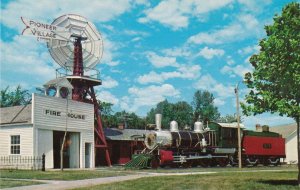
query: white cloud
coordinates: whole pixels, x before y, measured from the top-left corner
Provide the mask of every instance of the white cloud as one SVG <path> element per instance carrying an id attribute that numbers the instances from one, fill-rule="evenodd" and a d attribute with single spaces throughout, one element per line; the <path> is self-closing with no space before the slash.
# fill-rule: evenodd
<path id="1" fill-rule="evenodd" d="M 6 42 L 0 41 L 1 53 L 0 59 L 1 65 L 1 80 L 8 81 L 9 77 L 13 76 L 13 82 L 8 82 L 12 85 L 19 83 L 23 83 L 23 86 L 40 86 L 44 83 L 51 79 L 55 78 L 55 68 L 50 61 L 52 60 L 49 53 L 46 52 L 46 48 L 44 44 L 35 42 L 35 39 L 22 37 L 20 36 L 15 36 L 11 42 Z"/>
<path id="2" fill-rule="evenodd" d="M 234 65 L 235 63 L 235 62 L 232 58 L 231 56 L 227 56 L 226 59 L 227 64 L 230 65 Z"/>
<path id="3" fill-rule="evenodd" d="M 133 42 L 139 41 L 143 38 L 139 37 L 136 37 L 131 40 Z"/>
<path id="4" fill-rule="evenodd" d="M 144 11 L 145 15 L 137 20 L 141 23 L 147 23 L 152 21 L 156 21 L 174 30 L 178 30 L 178 29 L 187 27 L 189 25 L 189 21 L 190 17 L 194 17 L 201 18 L 202 15 L 211 11 L 219 9 L 231 3 L 233 0 L 221 0 L 207 1 L 191 0 L 187 1 L 173 0 L 164 0 L 159 3 L 156 7 L 148 9 Z"/>
<path id="5" fill-rule="evenodd" d="M 38 20 L 42 22 L 51 22 L 56 18 L 67 13 L 72 13 L 76 14 L 83 15 L 89 20 L 93 22 L 104 22 L 109 21 L 128 11 L 132 7 L 129 0 L 116 0 L 112 1 L 108 0 L 102 1 L 89 1 L 88 3 L 84 0 L 66 0 L 62 1 L 58 0 L 44 1 L 21 0 L 17 1 L 8 2 L 7 6 L 1 9 L 1 15 L 6 15 L 1 17 L 1 23 L 11 28 L 19 29 L 20 30 L 24 27 L 20 19 L 21 16 L 32 19 Z"/>
<path id="6" fill-rule="evenodd" d="M 211 75 L 208 74 L 201 77 L 200 78 L 193 86 L 197 89 L 206 90 L 215 95 L 215 103 L 219 105 L 224 105 L 226 97 L 227 98 L 229 98 L 234 96 L 234 87 L 232 86 L 226 86 L 221 83 L 219 83 L 214 79 L 213 79 Z"/>
<path id="7" fill-rule="evenodd" d="M 166 49 L 162 50 L 162 54 L 163 52 L 166 56 L 179 57 L 186 57 L 191 55 L 190 49 L 189 51 L 188 48 L 184 47 L 177 47 L 175 48 Z"/>
<path id="8" fill-rule="evenodd" d="M 125 29 L 127 30 L 121 31 L 125 34 L 131 36 L 140 36 L 145 37 L 151 35 L 147 32 L 140 31 L 134 30 L 129 30 Z"/>
<path id="9" fill-rule="evenodd" d="M 176 67 L 178 66 L 178 63 L 176 61 L 176 57 L 170 57 L 164 56 L 160 56 L 153 52 L 147 52 L 146 55 L 147 59 L 149 60 L 152 65 L 158 68 L 167 67 L 167 66 Z"/>
<path id="10" fill-rule="evenodd" d="M 201 32 L 197 34 L 190 37 L 187 41 L 188 43 L 201 44 L 220 44 L 227 43 L 239 40 L 252 35 L 258 35 L 260 30 L 259 29 L 259 23 L 255 17 L 251 15 L 247 14 L 245 15 L 239 15 L 237 19 L 238 21 L 229 25 L 226 26 L 218 30 L 214 30 L 209 32 Z"/>
<path id="11" fill-rule="evenodd" d="M 256 45 L 252 45 L 254 46 L 248 46 L 243 48 L 239 50 L 238 51 L 239 54 L 243 55 L 247 55 L 255 53 L 258 53 L 260 49 L 260 46 Z"/>
<path id="12" fill-rule="evenodd" d="M 164 25 L 168 26 L 175 30 L 189 26 L 188 25 L 188 17 L 184 14 L 188 13 L 184 9 L 180 7 L 181 3 L 177 0 L 167 0 L 159 3 L 156 7 L 146 10 L 145 13 L 146 17 L 139 18 L 138 21 L 141 23 L 146 23 L 152 21 L 157 21 Z"/>
<path id="13" fill-rule="evenodd" d="M 140 84 L 157 83 L 162 83 L 165 81 L 169 79 L 175 78 L 188 79 L 195 79 L 199 77 L 201 68 L 199 65 L 195 65 L 189 66 L 182 65 L 178 67 L 176 71 L 170 72 L 165 72 L 157 73 L 153 71 L 147 74 L 139 76 L 137 80 Z"/>
<path id="14" fill-rule="evenodd" d="M 295 120 L 291 119 L 293 118 L 283 117 L 276 114 L 265 113 L 263 114 L 254 116 L 242 117 L 244 125 L 249 129 L 250 128 L 255 129 L 255 125 L 257 124 L 273 126 L 279 126 L 279 125 L 295 123 Z"/>
<path id="15" fill-rule="evenodd" d="M 215 30 L 211 32 L 205 33 L 207 32 L 201 32 L 197 34 L 192 36 L 188 39 L 188 43 L 203 44 L 219 44 L 223 43 L 227 40 L 233 40 L 234 38 L 235 37 L 240 35 L 244 33 L 242 31 L 243 29 L 241 25 L 234 24 L 225 27 L 219 30 Z"/>
<path id="16" fill-rule="evenodd" d="M 137 79 L 140 84 L 156 83 L 161 83 L 165 81 L 167 79 L 162 75 L 164 74 L 159 74 L 153 71 L 150 72 L 150 73 L 143 75 L 139 76 L 138 79 Z"/>
<path id="17" fill-rule="evenodd" d="M 225 52 L 223 51 L 225 50 L 220 49 L 216 49 L 205 47 L 203 49 L 202 48 L 198 54 L 198 55 L 202 56 L 206 59 L 211 59 L 215 56 L 223 56 Z"/>
<path id="18" fill-rule="evenodd" d="M 171 85 L 169 84 L 164 84 L 160 86 L 157 86 L 153 85 L 143 88 L 133 87 L 129 88 L 128 93 L 131 95 L 122 97 L 120 104 L 121 109 L 124 109 L 128 111 L 135 112 L 142 107 L 147 106 L 153 106 L 157 104 L 158 102 L 162 101 L 168 97 L 179 97 L 180 93 L 180 92 Z"/>
<path id="19" fill-rule="evenodd" d="M 221 69 L 221 73 L 223 74 L 227 74 L 231 76 L 229 77 L 235 77 L 237 76 L 244 77 L 245 73 L 250 72 L 253 70 L 249 67 L 248 66 L 238 65 L 234 67 L 231 67 L 226 65 Z"/>
<path id="20" fill-rule="evenodd" d="M 214 101 L 214 105 L 217 106 L 222 106 L 226 103 L 225 102 L 223 99 L 219 98 L 215 98 Z"/>
<path id="21" fill-rule="evenodd" d="M 199 77 L 200 76 L 200 72 L 201 68 L 199 65 L 180 65 L 178 68 L 178 70 L 181 74 L 181 78 L 190 79 L 195 79 Z"/>
<path id="22" fill-rule="evenodd" d="M 255 31 L 258 29 L 256 29 L 259 24 L 258 20 L 252 15 L 250 14 L 241 14 L 243 15 L 239 15 L 238 18 L 238 19 L 248 31 Z"/>
<path id="23" fill-rule="evenodd" d="M 264 6 L 269 4 L 273 1 L 271 0 L 238 0 L 238 2 L 243 5 L 244 5 L 243 9 L 249 10 L 254 12 L 258 12 L 262 11 Z"/>
<path id="24" fill-rule="evenodd" d="M 119 85 L 118 81 L 115 80 L 109 76 L 105 76 L 107 77 L 103 77 L 102 82 L 102 86 L 100 87 L 108 89 L 116 87 Z"/>
<path id="25" fill-rule="evenodd" d="M 102 60 L 101 58 L 100 62 L 106 64 L 110 66 L 116 66 L 120 64 L 120 62 L 119 60 L 115 60 L 116 55 L 115 57 L 116 52 L 119 48 L 120 46 L 119 44 L 114 42 L 109 39 L 108 39 L 106 35 L 103 35 L 103 42 L 104 50 Z"/>
<path id="26" fill-rule="evenodd" d="M 114 106 L 119 104 L 119 99 L 112 94 L 108 91 L 99 91 L 96 96 L 97 96 L 97 100 L 98 98 L 101 102 L 102 101 L 114 104 Z"/>

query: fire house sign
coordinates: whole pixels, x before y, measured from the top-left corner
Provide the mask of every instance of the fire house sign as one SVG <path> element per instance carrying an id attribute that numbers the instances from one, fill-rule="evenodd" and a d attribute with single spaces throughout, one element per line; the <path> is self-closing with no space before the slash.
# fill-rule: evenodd
<path id="1" fill-rule="evenodd" d="M 66 32 L 65 28 L 47 24 L 32 20 L 33 19 L 26 19 L 22 17 L 21 18 L 22 22 L 25 24 L 26 28 L 22 31 L 22 35 L 29 35 L 37 37 L 43 39 L 48 40 L 52 40 L 56 39 L 57 40 L 61 40 L 68 41 L 69 38 L 71 34 L 67 31 Z"/>
<path id="2" fill-rule="evenodd" d="M 86 116 L 81 114 L 71 113 L 67 113 L 67 114 L 61 111 L 46 109 L 44 110 L 44 114 L 48 116 L 60 117 L 64 116 L 62 117 L 66 117 L 66 114 L 68 118 L 76 119 L 81 120 L 85 120 Z"/>

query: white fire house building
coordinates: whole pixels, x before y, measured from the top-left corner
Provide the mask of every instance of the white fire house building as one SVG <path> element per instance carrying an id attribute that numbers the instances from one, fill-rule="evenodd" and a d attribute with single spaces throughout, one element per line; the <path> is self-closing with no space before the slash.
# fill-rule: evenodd
<path id="1" fill-rule="evenodd" d="M 63 164 L 64 168 L 91 168 L 95 167 L 94 134 L 94 108 L 93 104 L 85 103 L 71 100 L 71 95 L 72 85 L 64 78 L 58 78 L 45 84 L 46 90 L 46 94 L 32 94 L 32 99 L 30 104 L 23 106 L 18 106 L 1 108 L 0 141 L 0 156 L 16 157 L 33 156 L 41 156 L 45 153 L 45 168 L 60 168 L 60 151 L 65 131 L 67 131 L 63 155 Z"/>

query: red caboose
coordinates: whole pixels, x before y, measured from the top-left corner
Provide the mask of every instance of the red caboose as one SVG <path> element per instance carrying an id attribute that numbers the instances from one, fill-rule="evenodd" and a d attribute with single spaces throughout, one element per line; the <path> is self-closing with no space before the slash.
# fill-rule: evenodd
<path id="1" fill-rule="evenodd" d="M 264 165 L 278 165 L 280 162 L 280 158 L 285 158 L 285 139 L 281 137 L 278 133 L 270 132 L 266 130 L 262 132 L 248 131 L 244 131 L 243 133 L 242 144 L 243 162 L 246 164 L 256 165 L 260 163 Z"/>

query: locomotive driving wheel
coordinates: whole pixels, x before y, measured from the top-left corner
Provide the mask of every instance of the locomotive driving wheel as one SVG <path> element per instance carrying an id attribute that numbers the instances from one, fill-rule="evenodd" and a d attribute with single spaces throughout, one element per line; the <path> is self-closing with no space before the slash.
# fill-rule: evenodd
<path id="1" fill-rule="evenodd" d="M 201 159 L 200 162 L 200 166 L 204 167 L 205 168 L 206 168 L 211 165 L 211 159 L 205 158 L 203 159 Z"/>
<path id="2" fill-rule="evenodd" d="M 229 162 L 228 158 L 218 158 L 218 160 L 217 160 L 220 167 L 226 167 L 227 166 Z"/>
<path id="3" fill-rule="evenodd" d="M 182 163 L 181 166 L 184 168 L 191 168 L 192 164 L 192 161 L 190 160 L 187 161 Z"/>

